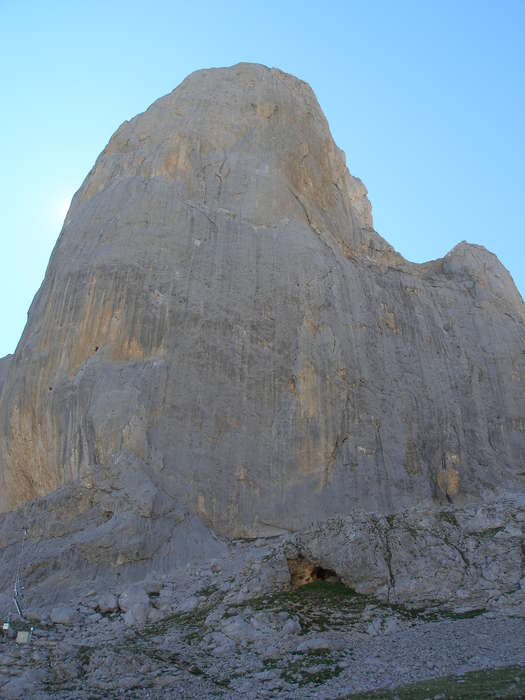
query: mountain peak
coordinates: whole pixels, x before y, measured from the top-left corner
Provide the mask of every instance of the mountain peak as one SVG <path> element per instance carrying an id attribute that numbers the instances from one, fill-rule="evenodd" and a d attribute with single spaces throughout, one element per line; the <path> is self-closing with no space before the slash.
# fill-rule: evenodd
<path id="1" fill-rule="evenodd" d="M 262 65 L 241 63 L 235 66 L 198 71 L 115 132 L 75 196 L 17 351 L 0 369 L 0 508 L 5 510 L 93 474 L 141 475 L 152 493 L 169 494 L 218 533 L 252 536 L 300 527 L 315 517 L 331 517 L 360 509 L 388 512 L 417 503 L 480 498 L 516 483 L 523 448 L 524 315 L 510 278 L 494 256 L 462 243 L 441 261 L 419 266 L 405 262 L 374 230 L 365 186 L 350 174 L 311 87 L 293 76 Z"/>

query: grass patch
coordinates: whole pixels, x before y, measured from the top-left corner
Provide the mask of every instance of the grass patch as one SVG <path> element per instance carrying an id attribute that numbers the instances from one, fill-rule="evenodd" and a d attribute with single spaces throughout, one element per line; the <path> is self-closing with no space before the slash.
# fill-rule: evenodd
<path id="1" fill-rule="evenodd" d="M 87 673 L 88 669 L 94 649 L 90 646 L 86 645 L 82 645 L 77 648 L 76 657 L 77 662 L 79 667 L 78 671 L 78 675 L 80 678 L 84 677 Z"/>
<path id="2" fill-rule="evenodd" d="M 495 698 L 509 698 L 516 699 L 525 697 L 525 667 L 519 666 L 509 666 L 509 667 L 472 672 L 461 676 L 440 678 L 391 689 L 382 689 L 373 691 L 342 696 L 339 700 L 393 700 L 397 698 L 401 700 L 419 700 L 438 697 L 443 700 L 487 700 Z"/>
<path id="3" fill-rule="evenodd" d="M 303 604 L 314 601 L 318 603 L 337 603 L 352 602 L 352 604 L 358 604 L 366 602 L 367 597 L 356 592 L 352 589 L 339 582 L 334 582 L 317 580 L 293 590 L 285 591 L 256 598 L 251 599 L 245 603 L 240 604 L 238 607 L 247 605 L 257 610 L 266 609 L 280 605 L 284 607 L 291 605 Z"/>
<path id="4" fill-rule="evenodd" d="M 207 676 L 204 670 L 193 661 L 186 660 L 180 653 L 171 651 L 165 648 L 156 646 L 152 640 L 137 632 L 136 637 L 117 644 L 113 648 L 114 652 L 123 656 L 131 656 L 135 658 L 137 663 L 144 659 L 148 659 L 154 662 L 157 668 L 167 673 L 171 672 L 173 668 L 186 671 L 195 676 Z"/>
<path id="5" fill-rule="evenodd" d="M 335 661 L 331 652 L 327 650 L 312 650 L 290 662 L 286 666 L 281 672 L 281 678 L 287 683 L 301 687 L 310 684 L 317 685 L 321 685 L 338 676 L 343 671 L 343 667 Z"/>
<path id="6" fill-rule="evenodd" d="M 472 618 L 484 613 L 483 609 L 455 613 L 451 611 L 418 609 L 399 604 L 382 602 L 371 596 L 360 594 L 341 583 L 318 580 L 293 590 L 251 599 L 227 609 L 224 618 L 235 616 L 240 610 L 248 608 L 256 611 L 275 612 L 285 612 L 296 618 L 301 627 L 301 633 L 315 632 L 342 629 L 352 626 L 364 627 L 364 631 L 370 622 L 378 618 L 384 623 L 389 619 L 396 619 L 401 622 L 416 623 L 435 622 L 443 620 L 456 620 Z"/>
<path id="7" fill-rule="evenodd" d="M 181 623 L 181 618 L 183 616 L 179 613 L 175 613 L 157 622 L 153 623 L 147 625 L 138 632 L 138 636 L 145 639 L 163 635 L 170 631 L 172 628 Z"/>
<path id="8" fill-rule="evenodd" d="M 197 591 L 195 595 L 198 597 L 205 597 L 207 598 L 211 596 L 216 593 L 219 589 L 217 585 L 216 584 L 212 584 L 212 585 L 207 586 Z"/>
<path id="9" fill-rule="evenodd" d="M 505 529 L 505 526 L 497 526 L 499 527 L 489 528 L 478 533 L 477 534 L 478 537 L 493 537 Z"/>
<path id="10" fill-rule="evenodd" d="M 415 622 L 435 622 L 445 620 L 454 620 L 471 619 L 476 617 L 485 613 L 486 609 L 477 609 L 457 612 L 442 610 L 430 610 L 418 608 L 410 608 L 401 604 L 384 604 L 376 601 L 376 605 L 386 610 L 390 610 L 396 613 L 402 618 L 406 620 L 412 620 Z"/>
<path id="11" fill-rule="evenodd" d="M 438 514 L 438 520 L 449 523 L 452 527 L 459 527 L 458 522 L 453 512 L 449 511 L 440 511 Z"/>
<path id="12" fill-rule="evenodd" d="M 340 675 L 343 669 L 334 658 L 332 652 L 328 650 L 310 650 L 304 654 L 298 655 L 291 661 L 287 660 L 284 664 L 282 659 L 265 659 L 263 663 L 264 670 L 271 670 L 280 671 L 280 676 L 282 680 L 291 685 L 302 687 L 309 684 L 317 685 L 321 685 Z"/>
<path id="13" fill-rule="evenodd" d="M 144 638 L 149 638 L 163 635 L 170 631 L 173 627 L 181 626 L 190 631 L 195 631 L 195 628 L 202 628 L 205 619 L 214 606 L 212 605 L 200 606 L 191 611 L 175 613 L 157 622 L 146 625 L 144 628 L 137 632 L 137 637 Z"/>
<path id="14" fill-rule="evenodd" d="M 254 599 L 247 601 L 247 606 L 257 611 L 278 612 L 285 612 L 296 617 L 304 634 L 309 631 L 323 631 L 340 627 L 347 625 L 350 619 L 360 617 L 367 603 L 367 598 L 338 582 L 330 582 L 318 580 L 291 591 L 287 591 Z"/>

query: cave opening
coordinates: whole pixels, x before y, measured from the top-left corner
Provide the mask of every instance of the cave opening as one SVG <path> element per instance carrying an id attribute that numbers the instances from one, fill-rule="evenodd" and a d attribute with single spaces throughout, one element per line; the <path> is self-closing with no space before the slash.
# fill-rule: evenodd
<path id="1" fill-rule="evenodd" d="M 319 562 L 315 562 L 302 557 L 298 557 L 294 559 L 287 559 L 288 567 L 290 574 L 292 588 L 297 588 L 318 581 L 322 581 L 332 583 L 341 583 L 341 579 L 334 570 L 321 566 Z"/>

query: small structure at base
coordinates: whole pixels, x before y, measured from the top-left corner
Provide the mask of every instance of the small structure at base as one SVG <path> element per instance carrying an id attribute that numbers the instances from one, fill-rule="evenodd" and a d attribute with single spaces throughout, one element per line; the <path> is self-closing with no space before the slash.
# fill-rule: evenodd
<path id="1" fill-rule="evenodd" d="M 32 636 L 33 628 L 32 626 L 30 630 L 22 630 L 18 631 L 15 642 L 18 644 L 26 644 L 30 642 Z"/>

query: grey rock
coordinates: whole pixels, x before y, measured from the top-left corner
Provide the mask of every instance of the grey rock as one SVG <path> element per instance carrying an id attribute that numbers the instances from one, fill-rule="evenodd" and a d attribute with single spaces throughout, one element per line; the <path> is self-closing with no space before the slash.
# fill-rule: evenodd
<path id="1" fill-rule="evenodd" d="M 374 596 L 382 600 L 422 607 L 438 605 L 465 609 L 484 608 L 497 595 L 507 594 L 519 588 L 522 562 L 521 535 L 523 524 L 514 517 L 522 508 L 508 503 L 476 505 L 453 509 L 433 510 L 414 508 L 387 517 L 363 513 L 318 523 L 294 537 L 286 549 L 288 558 L 300 557 L 316 566 L 335 572 L 345 584 L 360 593 Z M 498 527 L 476 530 L 476 522 L 498 522 Z M 512 523 L 511 529 L 504 526 L 505 522 Z"/>
<path id="2" fill-rule="evenodd" d="M 0 688 L 1 696 L 7 700 L 18 700 L 33 696 L 34 698 L 39 682 L 45 679 L 46 674 L 44 670 L 28 670 L 21 675 L 10 680 Z"/>
<path id="3" fill-rule="evenodd" d="M 381 621 L 380 619 L 376 619 L 372 621 L 368 624 L 367 630 L 367 634 L 371 635 L 372 636 L 377 636 L 381 631 Z"/>
<path id="4" fill-rule="evenodd" d="M 130 587 L 121 593 L 118 599 L 118 607 L 124 612 L 126 612 L 136 605 L 144 605 L 149 607 L 150 603 L 149 597 L 143 587 L 138 585 L 135 585 Z"/>
<path id="5" fill-rule="evenodd" d="M 297 652 L 322 651 L 329 651 L 344 649 L 345 644 L 344 640 L 325 637 L 312 637 L 300 642 L 297 646 Z"/>
<path id="6" fill-rule="evenodd" d="M 89 624 L 93 624 L 97 623 L 104 618 L 101 614 L 95 612 L 91 614 L 86 618 L 86 622 Z"/>
<path id="7" fill-rule="evenodd" d="M 222 633 L 214 633 L 211 637 L 210 641 L 211 643 L 211 653 L 217 657 L 224 657 L 232 654 L 236 648 L 236 644 L 234 640 Z"/>
<path id="8" fill-rule="evenodd" d="M 173 688 L 177 687 L 178 680 L 177 676 L 170 674 L 163 674 L 163 675 L 155 679 L 155 686 L 162 688 Z"/>
<path id="9" fill-rule="evenodd" d="M 262 658 L 267 660 L 272 659 L 277 659 L 282 657 L 282 649 L 280 644 L 270 642 L 261 647 L 260 646 L 258 650 Z"/>
<path id="10" fill-rule="evenodd" d="M 13 357 L 11 354 L 0 359 L 0 396 L 1 394 L 3 385 L 7 377 L 10 364 Z"/>
<path id="11" fill-rule="evenodd" d="M 195 596 L 191 596 L 183 600 L 181 604 L 177 606 L 177 611 L 184 613 L 190 612 L 197 608 L 199 604 L 199 600 Z"/>
<path id="12" fill-rule="evenodd" d="M 159 598 L 157 602 L 160 603 L 172 601 L 174 598 L 174 592 L 172 588 L 164 587 L 160 590 L 159 594 Z"/>
<path id="13" fill-rule="evenodd" d="M 144 582 L 144 589 L 146 593 L 150 596 L 159 596 L 161 591 L 161 582 L 149 580 Z"/>
<path id="14" fill-rule="evenodd" d="M 156 623 L 166 618 L 166 613 L 161 610 L 153 607 L 149 609 L 148 617 L 147 619 L 148 623 Z"/>
<path id="15" fill-rule="evenodd" d="M 143 626 L 148 620 L 151 610 L 149 602 L 134 602 L 127 610 L 124 615 L 124 622 L 129 626 Z"/>
<path id="16" fill-rule="evenodd" d="M 57 624 L 70 625 L 74 623 L 77 617 L 77 613 L 75 609 L 71 606 L 67 605 L 60 605 L 53 608 L 50 613 L 50 618 L 52 623 Z"/>
<path id="17" fill-rule="evenodd" d="M 114 612 L 119 609 L 119 602 L 114 594 L 106 592 L 98 597 L 97 602 L 97 606 L 101 613 L 110 613 Z"/>
<path id="18" fill-rule="evenodd" d="M 245 645 L 257 641 L 260 637 L 260 629 L 256 629 L 255 627 L 240 616 L 236 616 L 225 621 L 222 626 L 222 633 L 232 640 L 242 645 Z"/>
<path id="19" fill-rule="evenodd" d="M 278 596 L 268 600 L 269 609 L 255 611 L 262 599 L 256 599 L 237 616 L 236 622 L 249 622 L 262 643 L 247 641 L 237 643 L 218 631 L 208 633 L 200 626 L 202 616 L 176 617 L 146 634 L 134 624 L 128 627 L 117 618 L 106 618 L 102 626 L 57 627 L 53 645 L 48 637 L 37 638 L 30 649 L 21 649 L 1 643 L 0 664 L 0 697 L 5 697 L 2 686 L 9 681 L 10 697 L 52 698 L 132 695 L 140 698 L 181 696 L 190 699 L 222 696 L 237 700 L 247 697 L 298 697 L 311 700 L 322 697 L 345 697 L 379 688 L 393 688 L 436 677 L 522 663 L 525 632 L 521 618 L 510 619 L 500 611 L 461 620 L 426 620 L 419 614 L 403 621 L 397 606 L 380 605 L 371 598 L 365 611 L 359 603 L 354 612 L 359 616 L 363 611 L 365 625 L 375 610 L 402 620 L 397 628 L 371 638 L 361 633 L 361 622 L 353 615 L 345 618 L 345 601 L 329 595 L 324 601 L 317 597 L 318 609 L 307 604 L 298 614 L 326 623 L 332 618 L 337 622 L 337 631 L 306 629 L 300 639 L 294 638 L 284 645 L 278 624 L 286 620 L 286 610 L 274 611 L 274 606 L 291 600 L 289 596 Z M 522 695 L 523 681 L 516 672 L 516 682 L 512 695 Z M 180 570 L 172 573 L 178 584 L 191 586 Z M 251 561 L 256 557 L 258 543 L 240 546 L 249 551 Z M 267 548 L 262 556 L 272 555 Z M 38 675 L 25 674 L 38 670 Z M 237 610 L 230 607 L 228 615 Z"/>
<path id="20" fill-rule="evenodd" d="M 226 608 L 223 606 L 219 605 L 210 612 L 206 617 L 205 622 L 207 626 L 214 626 L 223 618 Z"/>
<path id="21" fill-rule="evenodd" d="M 301 633 L 301 627 L 298 621 L 294 619 L 290 619 L 282 626 L 282 635 L 293 635 Z"/>
<path id="22" fill-rule="evenodd" d="M 404 260 L 374 230 L 365 186 L 350 174 L 311 88 L 279 70 L 248 64 L 193 73 L 178 88 L 117 130 L 76 194 L 15 355 L 0 363 L 0 509 L 5 511 L 74 482 L 107 495 L 108 522 L 117 526 L 122 511 L 133 511 L 135 533 L 112 562 L 124 567 L 140 557 L 139 527 L 182 506 L 216 532 L 230 537 L 278 535 L 307 526 L 309 522 L 364 510 L 387 514 L 413 505 L 483 500 L 523 487 L 522 467 L 525 448 L 525 310 L 512 279 L 494 255 L 481 247 L 462 242 L 442 259 L 419 265 Z M 98 556 L 114 556 L 106 546 Z"/>

